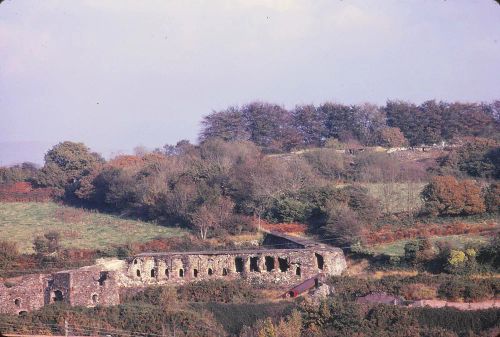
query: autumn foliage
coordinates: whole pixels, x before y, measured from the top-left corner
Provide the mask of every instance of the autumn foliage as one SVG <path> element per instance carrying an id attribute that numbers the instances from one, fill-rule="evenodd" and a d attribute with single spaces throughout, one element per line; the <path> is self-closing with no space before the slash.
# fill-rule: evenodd
<path id="1" fill-rule="evenodd" d="M 17 182 L 17 183 L 5 185 L 0 185 L 0 201 L 5 202 L 44 202 L 52 200 L 57 194 L 55 190 L 51 188 L 42 188 L 34 189 L 30 183 L 26 182 Z"/>
<path id="2" fill-rule="evenodd" d="M 436 236 L 461 235 L 466 234 L 478 234 L 491 235 L 491 233 L 497 229 L 495 223 L 477 224 L 462 223 L 432 224 L 416 222 L 411 228 L 394 228 L 394 226 L 388 225 L 383 226 L 376 231 L 373 231 L 367 228 L 362 231 L 363 242 L 368 245 L 385 243 L 389 243 L 395 241 L 429 237 Z"/>
<path id="3" fill-rule="evenodd" d="M 486 208 L 481 193 L 481 188 L 475 181 L 467 179 L 459 181 L 455 177 L 449 176 L 437 176 L 432 178 L 431 182 L 426 186 L 422 192 L 422 197 L 425 202 L 425 212 L 431 215 L 441 215 L 454 216 L 479 214 L 485 212 Z"/>

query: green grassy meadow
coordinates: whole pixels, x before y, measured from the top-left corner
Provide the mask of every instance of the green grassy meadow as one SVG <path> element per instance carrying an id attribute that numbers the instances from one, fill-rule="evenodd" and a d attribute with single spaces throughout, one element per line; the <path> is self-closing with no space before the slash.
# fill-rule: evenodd
<path id="1" fill-rule="evenodd" d="M 117 244 L 124 244 L 130 242 L 145 242 L 157 238 L 166 238 L 186 235 L 186 230 L 159 226 L 151 223 L 121 218 L 116 216 L 60 205 L 50 202 L 48 203 L 0 203 L 0 239 L 16 242 L 21 252 L 26 253 L 33 253 L 32 242 L 37 235 L 42 235 L 46 232 L 52 230 L 58 231 L 61 235 L 61 243 L 64 248 L 95 249 Z"/>
<path id="2" fill-rule="evenodd" d="M 388 210 L 391 213 L 396 213 L 408 210 L 408 207 L 415 211 L 420 209 L 423 204 L 420 194 L 426 184 L 424 183 L 393 183 L 389 184 L 377 183 L 368 183 L 363 185 L 368 189 L 369 194 L 380 201 L 384 210 Z"/>
<path id="3" fill-rule="evenodd" d="M 456 235 L 441 236 L 429 237 L 430 241 L 435 244 L 438 242 L 448 242 L 454 247 L 459 249 L 463 248 L 468 245 L 476 246 L 481 245 L 488 243 L 489 239 L 487 236 L 476 235 L 466 234 Z M 404 256 L 404 248 L 405 244 L 413 240 L 400 240 L 390 243 L 377 245 L 369 247 L 370 250 L 376 254 L 385 254 L 393 256 Z"/>

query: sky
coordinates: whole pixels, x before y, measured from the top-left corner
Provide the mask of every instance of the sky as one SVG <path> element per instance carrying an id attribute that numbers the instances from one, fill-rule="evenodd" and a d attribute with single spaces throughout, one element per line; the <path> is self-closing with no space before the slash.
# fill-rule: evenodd
<path id="1" fill-rule="evenodd" d="M 107 157 L 122 153 L 130 153 L 136 145 L 152 149 L 186 139 L 196 142 L 202 117 L 214 111 L 256 100 L 268 101 L 291 108 L 298 104 L 318 104 L 328 101 L 350 104 L 368 102 L 383 104 L 389 99 L 400 99 L 420 103 L 426 100 L 490 101 L 500 98 L 500 5 L 492 0 L 388 0 L 366 1 L 342 0 L 106 0 L 5 0 L 0 5 L 0 165 L 8 165 L 22 161 L 43 162 L 43 155 L 50 147 L 64 140 L 79 141 Z"/>

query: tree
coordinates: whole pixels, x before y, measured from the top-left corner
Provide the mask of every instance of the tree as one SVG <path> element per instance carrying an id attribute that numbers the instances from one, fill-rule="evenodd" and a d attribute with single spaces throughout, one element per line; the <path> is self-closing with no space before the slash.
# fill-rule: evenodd
<path id="1" fill-rule="evenodd" d="M 323 149 L 318 149 L 305 153 L 304 157 L 311 166 L 317 173 L 326 178 L 331 179 L 340 179 L 345 176 L 345 161 L 343 156 L 339 153 L 332 149 L 326 148 L 321 148 Z"/>
<path id="2" fill-rule="evenodd" d="M 496 178 L 500 178 L 500 148 L 497 142 L 491 139 L 477 138 L 467 138 L 462 146 L 454 150 L 448 155 L 440 160 L 441 172 L 459 175 L 463 173 L 473 177 Z"/>
<path id="3" fill-rule="evenodd" d="M 360 142 L 365 145 L 377 145 L 378 141 L 377 136 L 383 128 L 387 127 L 386 120 L 386 115 L 385 110 L 376 105 L 368 103 L 354 106 L 355 118 L 355 133 Z"/>
<path id="4" fill-rule="evenodd" d="M 253 102 L 243 107 L 242 112 L 248 124 L 248 130 L 250 134 L 250 140 L 256 144 L 265 148 L 270 148 L 275 142 L 283 144 L 287 142 L 286 136 L 288 135 L 291 121 L 289 113 L 282 107 L 278 105 L 260 102 Z"/>
<path id="5" fill-rule="evenodd" d="M 416 241 L 410 241 L 404 245 L 404 257 L 407 262 L 413 265 L 427 262 L 431 260 L 435 257 L 435 253 L 432 244 L 429 239 L 425 238 Z"/>
<path id="6" fill-rule="evenodd" d="M 396 127 L 401 130 L 410 143 L 410 145 L 420 145 L 423 141 L 420 134 L 420 127 L 417 121 L 417 117 L 419 113 L 418 107 L 414 104 L 402 101 L 388 101 L 384 109 L 387 116 L 387 125 L 390 127 Z"/>
<path id="7" fill-rule="evenodd" d="M 421 196 L 425 203 L 424 211 L 432 215 L 466 215 L 479 214 L 485 212 L 485 207 L 484 202 L 481 196 L 481 189 L 474 181 L 470 180 L 459 181 L 455 178 L 451 176 L 436 176 L 431 181 L 422 191 Z"/>
<path id="8" fill-rule="evenodd" d="M 237 141 L 250 139 L 250 134 L 247 120 L 241 109 L 234 107 L 230 107 L 226 110 L 217 112 L 213 112 L 209 115 L 204 117 L 202 121 L 202 129 L 200 133 L 200 140 L 204 141 L 210 138 L 219 138 L 228 141 Z"/>
<path id="9" fill-rule="evenodd" d="M 96 153 L 90 152 L 90 149 L 82 143 L 77 143 L 66 141 L 54 146 L 45 156 L 45 164 L 37 178 L 36 183 L 41 186 L 48 187 L 53 187 L 66 190 L 71 193 L 78 188 L 79 182 L 81 178 L 89 174 L 95 166 L 104 162 L 103 158 Z"/>
<path id="10" fill-rule="evenodd" d="M 379 134 L 379 142 L 378 142 L 381 146 L 390 147 L 402 147 L 407 145 L 407 141 L 400 129 L 396 127 L 387 127 L 380 129 Z"/>
<path id="11" fill-rule="evenodd" d="M 495 120 L 495 114 L 494 105 L 489 105 L 473 103 L 468 103 L 455 102 L 451 103 L 441 103 L 443 107 L 443 117 L 442 130 L 441 132 L 444 139 L 452 139 L 467 136 L 494 138 L 495 134 L 498 134 L 499 125 L 498 120 Z"/>
<path id="12" fill-rule="evenodd" d="M 449 253 L 444 269 L 448 272 L 453 274 L 466 275 L 470 274 L 476 271 L 477 267 L 476 257 L 477 253 L 476 250 L 469 248 L 464 251 L 452 249 Z"/>
<path id="13" fill-rule="evenodd" d="M 335 240 L 335 243 L 339 245 L 348 245 L 360 242 L 359 238 L 362 226 L 354 211 L 348 207 L 341 205 L 334 205 L 329 208 L 327 222 L 324 228 L 327 235 Z"/>
<path id="14" fill-rule="evenodd" d="M 60 249 L 60 233 L 56 231 L 50 231 L 41 236 L 36 236 L 33 242 L 33 247 L 37 255 L 43 256 L 48 254 L 57 253 Z"/>
<path id="15" fill-rule="evenodd" d="M 292 123 L 295 129 L 297 130 L 301 137 L 302 145 L 306 147 L 318 147 L 322 145 L 323 141 L 322 136 L 325 132 L 325 123 L 322 116 L 313 105 L 302 105 L 297 107 L 291 112 L 292 118 Z"/>
<path id="16" fill-rule="evenodd" d="M 499 213 L 500 211 L 500 183 L 496 182 L 492 182 L 486 189 L 484 195 L 485 204 L 487 212 L 492 213 Z"/>
<path id="17" fill-rule="evenodd" d="M 19 254 L 18 249 L 16 244 L 4 240 L 0 240 L 0 277 L 2 272 L 7 271 L 13 267 L 13 265 L 17 258 Z"/>
<path id="18" fill-rule="evenodd" d="M 354 115 L 355 106 L 349 106 L 327 102 L 317 108 L 322 117 L 321 117 L 325 122 L 325 132 L 323 136 L 325 139 L 330 138 L 335 138 L 341 141 L 346 142 L 353 139 L 356 139 L 356 133 L 354 129 L 356 125 Z"/>
<path id="19" fill-rule="evenodd" d="M 199 230 L 200 238 L 204 240 L 207 236 L 210 229 L 220 228 L 227 225 L 232 215 L 234 204 L 228 197 L 220 197 L 215 200 L 203 203 L 192 215 L 191 219 L 194 226 Z"/>
<path id="20" fill-rule="evenodd" d="M 38 169 L 36 165 L 29 162 L 25 162 L 20 165 L 16 165 L 8 167 L 0 167 L 0 184 L 12 184 L 18 182 L 27 181 L 31 181 L 37 175 Z"/>

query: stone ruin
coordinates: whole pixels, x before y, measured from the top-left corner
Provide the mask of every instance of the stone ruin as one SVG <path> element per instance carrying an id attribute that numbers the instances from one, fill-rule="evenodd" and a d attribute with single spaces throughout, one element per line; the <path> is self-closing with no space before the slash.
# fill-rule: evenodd
<path id="1" fill-rule="evenodd" d="M 127 289 L 139 289 L 149 286 L 170 284 L 177 285 L 209 279 L 222 279 L 231 280 L 242 279 L 254 285 L 274 284 L 289 287 L 319 274 L 326 275 L 340 275 L 346 267 L 346 262 L 341 249 L 282 234 L 268 233 L 263 242 L 262 247 L 248 250 L 183 252 L 147 253 L 139 254 L 125 261 L 116 260 L 78 269 L 46 274 L 28 275 L 0 282 L 0 313 L 21 314 L 55 302 L 64 302 L 74 306 L 94 307 L 98 305 L 107 306 L 120 304 L 120 293 Z"/>

